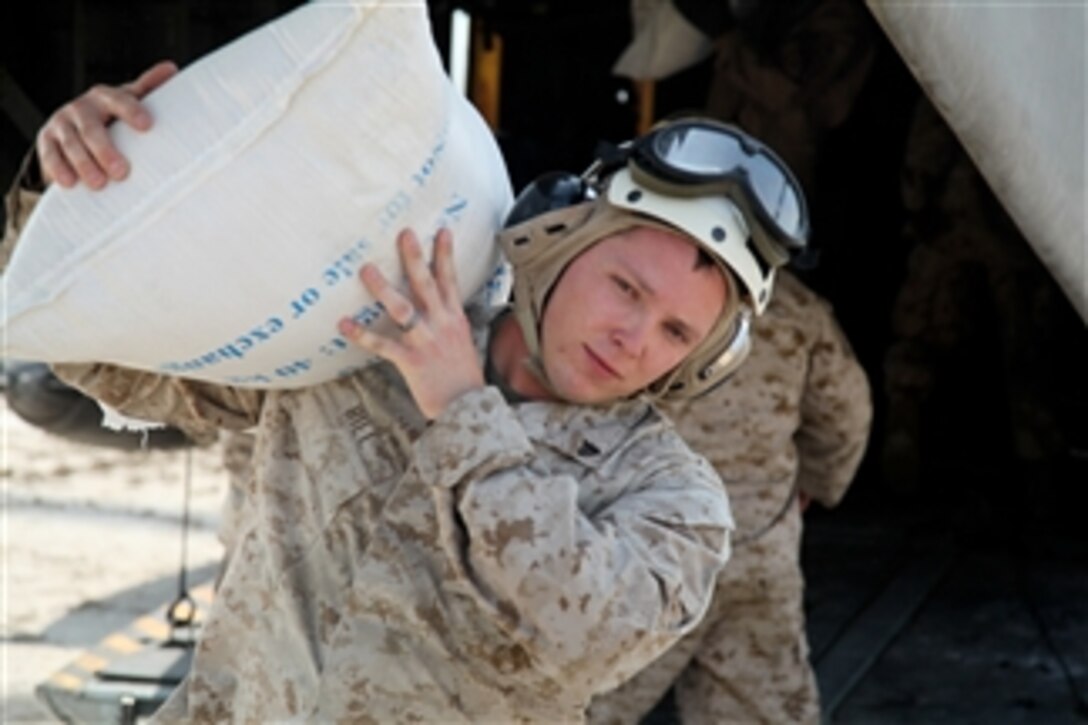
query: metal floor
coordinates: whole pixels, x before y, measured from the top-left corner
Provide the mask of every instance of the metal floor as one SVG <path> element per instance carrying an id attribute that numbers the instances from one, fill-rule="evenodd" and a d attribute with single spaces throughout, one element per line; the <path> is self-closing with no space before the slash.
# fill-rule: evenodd
<path id="1" fill-rule="evenodd" d="M 1004 506 L 969 486 L 905 498 L 878 489 L 879 482 L 859 480 L 841 508 L 831 513 L 814 506 L 807 512 L 802 557 L 807 582 L 805 605 L 811 649 L 827 725 L 1062 725 L 1088 722 L 1088 528 L 1081 523 L 1088 510 L 1088 472 L 1081 468 L 1052 499 L 1018 502 L 1014 494 Z M 642 725 L 678 725 L 670 693 L 644 721 Z M 950 478 L 984 472 L 952 471 Z M 973 480 L 990 483 L 984 474 Z"/>
<path id="2" fill-rule="evenodd" d="M 1088 509 L 1087 480 L 1070 480 L 1045 501 L 1015 495 L 1005 498 L 982 495 L 977 487 L 903 500 L 886 495 L 860 496 L 837 512 L 812 511 L 807 515 L 803 559 L 807 580 L 806 607 L 812 653 L 828 723 L 1034 723 L 1049 725 L 1088 722 L 1088 528 L 1081 523 Z"/>

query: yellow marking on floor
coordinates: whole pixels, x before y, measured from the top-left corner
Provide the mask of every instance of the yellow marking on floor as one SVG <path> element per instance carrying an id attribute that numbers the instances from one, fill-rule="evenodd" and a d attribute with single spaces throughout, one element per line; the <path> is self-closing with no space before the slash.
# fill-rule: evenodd
<path id="1" fill-rule="evenodd" d="M 77 667 L 89 673 L 95 673 L 101 670 L 107 665 L 108 661 L 104 658 L 97 655 L 91 652 L 85 652 L 75 660 L 73 664 Z"/>
<path id="2" fill-rule="evenodd" d="M 135 639 L 122 633 L 113 633 L 102 642 L 103 646 L 121 653 L 131 653 L 139 650 L 143 646 Z"/>
<path id="3" fill-rule="evenodd" d="M 170 627 L 166 622 L 149 616 L 142 616 L 134 622 L 134 627 L 147 635 L 159 640 L 164 641 L 168 639 L 170 635 Z"/>
<path id="4" fill-rule="evenodd" d="M 61 688 L 71 690 L 80 690 L 84 685 L 84 679 L 65 672 L 61 671 L 52 675 L 48 680 L 53 684 Z"/>

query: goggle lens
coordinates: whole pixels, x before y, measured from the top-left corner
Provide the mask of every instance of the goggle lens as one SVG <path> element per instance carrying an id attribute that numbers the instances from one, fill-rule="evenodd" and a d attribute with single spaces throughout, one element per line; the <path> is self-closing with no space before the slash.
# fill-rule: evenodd
<path id="1" fill-rule="evenodd" d="M 784 165 L 763 148 L 747 149 L 738 137 L 726 128 L 679 123 L 653 134 L 650 155 L 657 164 L 678 175 L 683 182 L 710 183 L 731 179 L 737 180 L 745 188 L 769 219 L 775 223 L 786 237 L 803 245 L 806 231 L 802 197 L 795 181 Z"/>

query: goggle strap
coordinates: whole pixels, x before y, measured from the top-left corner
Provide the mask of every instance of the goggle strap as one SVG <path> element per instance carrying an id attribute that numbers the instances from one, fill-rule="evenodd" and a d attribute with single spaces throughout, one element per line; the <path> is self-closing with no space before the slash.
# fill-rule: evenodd
<path id="1" fill-rule="evenodd" d="M 752 232 L 746 243 L 766 277 L 771 268 L 783 267 L 790 262 L 791 256 L 782 246 L 773 240 L 762 230 L 757 227 Z"/>

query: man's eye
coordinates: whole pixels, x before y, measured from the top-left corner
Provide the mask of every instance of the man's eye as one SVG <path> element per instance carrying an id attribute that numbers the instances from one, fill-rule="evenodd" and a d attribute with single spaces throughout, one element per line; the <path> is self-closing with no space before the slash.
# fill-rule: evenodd
<path id="1" fill-rule="evenodd" d="M 688 336 L 686 330 L 680 326 L 676 325 L 666 325 L 666 331 L 669 336 L 676 341 L 683 344 L 688 344 Z"/>
<path id="2" fill-rule="evenodd" d="M 624 293 L 633 294 L 635 290 L 633 286 L 621 277 L 613 276 L 613 280 L 618 289 Z"/>

